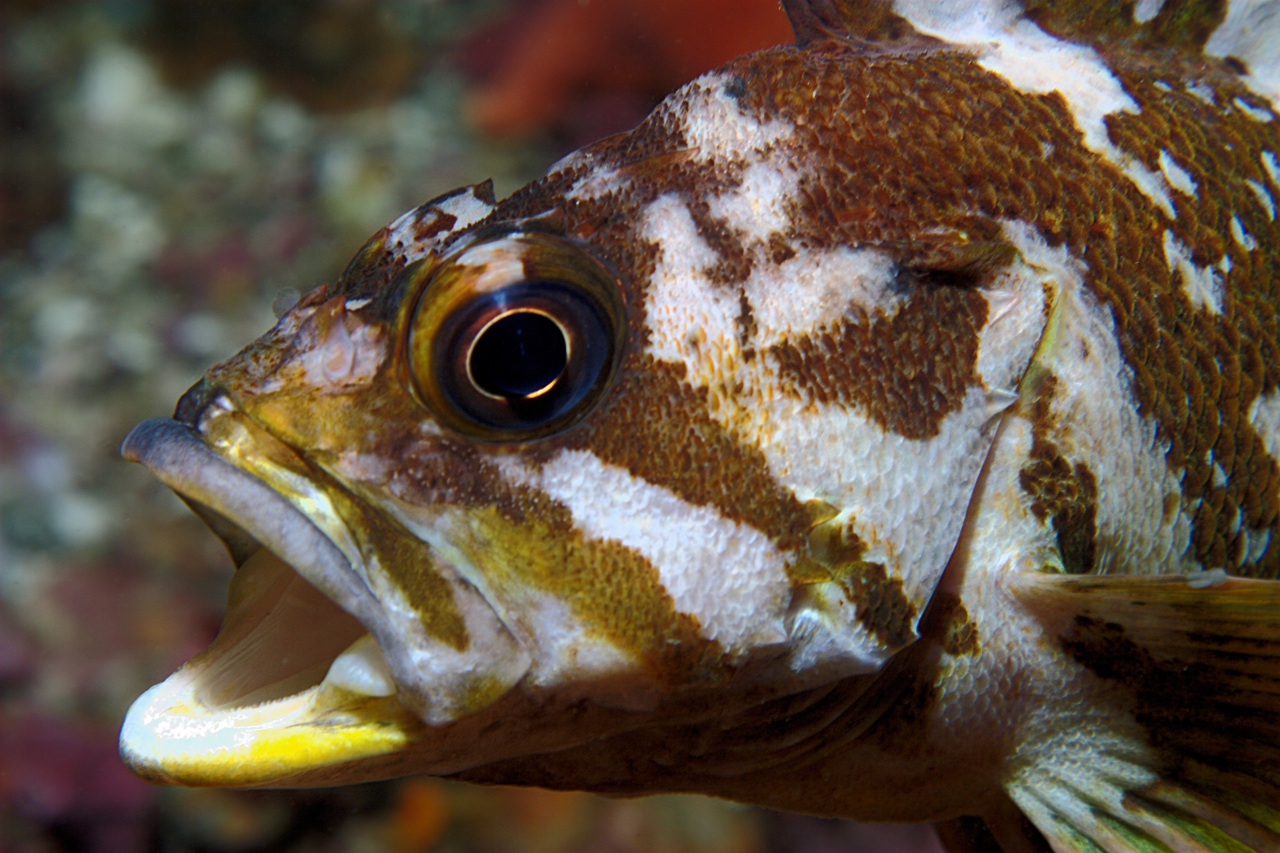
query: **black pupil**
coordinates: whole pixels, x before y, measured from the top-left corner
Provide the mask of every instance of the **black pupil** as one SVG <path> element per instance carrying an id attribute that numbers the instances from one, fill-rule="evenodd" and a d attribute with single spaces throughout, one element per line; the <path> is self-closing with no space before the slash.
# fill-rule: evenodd
<path id="1" fill-rule="evenodd" d="M 491 395 L 509 398 L 522 398 L 546 389 L 561 375 L 568 361 L 564 336 L 556 323 L 544 314 L 529 311 L 516 311 L 500 318 L 485 329 L 473 346 L 470 356 L 471 377 L 479 389 Z"/>

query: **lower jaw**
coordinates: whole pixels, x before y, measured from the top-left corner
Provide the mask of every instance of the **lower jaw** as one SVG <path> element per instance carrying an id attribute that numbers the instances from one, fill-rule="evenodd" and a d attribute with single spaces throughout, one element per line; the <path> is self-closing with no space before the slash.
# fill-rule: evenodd
<path id="1" fill-rule="evenodd" d="M 395 687 L 374 641 L 362 626 L 270 553 L 263 549 L 246 561 L 233 578 L 224 626 L 211 646 L 162 683 L 145 692 L 130 708 L 121 731 L 121 757 L 135 772 L 153 781 L 192 785 L 251 786 L 330 783 L 350 779 L 349 764 L 406 750 L 424 730 L 424 725 L 395 698 Z"/>

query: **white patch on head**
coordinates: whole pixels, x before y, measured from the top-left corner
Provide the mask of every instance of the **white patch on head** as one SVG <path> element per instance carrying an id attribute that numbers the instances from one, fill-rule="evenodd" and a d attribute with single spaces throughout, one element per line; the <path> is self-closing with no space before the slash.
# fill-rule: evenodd
<path id="1" fill-rule="evenodd" d="M 1133 10 L 1133 14 L 1135 22 L 1140 24 L 1144 24 L 1153 19 L 1159 14 L 1164 4 L 1164 0 L 1137 0 Z"/>
<path id="2" fill-rule="evenodd" d="M 651 697 L 653 686 L 641 672 L 641 667 L 634 657 L 585 624 L 576 616 L 563 596 L 528 586 L 507 585 L 496 597 L 504 621 L 519 638 L 532 659 L 526 685 L 530 690 L 551 689 L 574 683 L 588 685 L 599 680 L 609 685 L 608 689 L 591 691 L 588 695 L 601 704 L 641 710 Z M 626 673 L 626 690 L 618 691 L 615 676 Z"/>
<path id="3" fill-rule="evenodd" d="M 1086 147 L 1115 165 L 1170 219 L 1175 218 L 1174 208 L 1161 178 L 1111 142 L 1104 119 L 1115 113 L 1139 113 L 1139 107 L 1092 47 L 1056 39 L 1022 16 L 1019 4 L 1002 0 L 894 0 L 893 9 L 922 33 L 978 51 L 978 65 L 999 76 L 1019 91 L 1037 94 L 1057 92 L 1064 98 Z"/>
<path id="4" fill-rule="evenodd" d="M 685 204 L 675 195 L 663 195 L 644 210 L 641 233 L 659 246 L 659 256 L 651 278 L 646 307 L 650 335 L 649 350 L 657 359 L 684 362 L 703 385 L 730 359 L 736 357 L 740 350 L 735 327 L 739 306 L 735 293 L 713 286 L 706 272 L 719 258 L 701 237 Z"/>
<path id="5" fill-rule="evenodd" d="M 1193 198 L 1197 198 L 1197 185 L 1188 173 L 1178 165 L 1168 152 L 1162 149 L 1159 154 L 1159 166 L 1168 184 L 1175 190 Z"/>
<path id="6" fill-rule="evenodd" d="M 670 98 L 669 102 L 678 103 L 682 96 L 687 108 L 683 111 L 681 130 L 687 146 L 693 150 L 693 157 L 700 162 L 727 161 L 742 161 L 747 154 L 756 153 L 793 137 L 795 129 L 789 122 L 776 118 L 764 124 L 744 113 L 737 102 L 726 90 L 731 79 L 722 74 L 712 73 L 698 78 Z"/>
<path id="7" fill-rule="evenodd" d="M 761 348 L 775 345 L 790 337 L 812 334 L 839 321 L 853 305 L 868 314 L 893 315 L 906 296 L 894 289 L 895 267 L 889 256 L 876 250 L 840 246 L 830 250 L 820 251 L 800 247 L 794 256 L 781 264 L 757 263 L 744 285 L 757 328 L 757 343 Z"/>
<path id="8" fill-rule="evenodd" d="M 1233 100 L 1233 104 L 1243 113 L 1250 118 L 1261 123 L 1268 123 L 1274 120 L 1276 115 L 1269 110 L 1253 106 L 1241 98 L 1237 97 Z"/>
<path id="9" fill-rule="evenodd" d="M 463 229 L 482 219 L 492 211 L 493 206 L 476 195 L 474 187 L 466 187 L 437 202 L 431 202 L 402 214 L 387 227 L 388 232 L 384 241 L 385 248 L 410 263 L 424 257 L 437 247 L 442 239 L 455 231 Z M 453 216 L 455 220 L 450 227 L 444 228 L 424 240 L 418 240 L 414 234 L 421 228 L 428 226 L 443 216 Z"/>
<path id="10" fill-rule="evenodd" d="M 365 553 L 358 544 L 336 542 L 351 562 L 357 584 L 361 584 L 377 603 L 377 619 L 365 621 L 410 706 L 427 724 L 440 725 L 452 722 L 473 711 L 473 688 L 481 680 L 511 688 L 526 674 L 532 659 L 505 627 L 494 610 L 474 586 L 463 581 L 453 567 L 436 560 L 430 568 L 448 585 L 455 609 L 464 622 L 469 642 L 461 650 L 435 637 L 423 626 L 422 615 L 413 605 L 396 580 L 382 567 L 376 555 Z"/>
<path id="11" fill-rule="evenodd" d="M 369 298 L 348 299 L 344 304 L 344 308 L 349 312 L 358 311 L 368 305 L 373 301 Z"/>
<path id="12" fill-rule="evenodd" d="M 1257 247 L 1257 243 L 1256 239 L 1245 231 L 1237 215 L 1233 214 L 1230 221 L 1230 228 L 1231 234 L 1236 243 L 1246 251 L 1254 251 Z"/>
<path id="13" fill-rule="evenodd" d="M 1280 51 L 1276 47 L 1280 42 L 1280 0 L 1229 0 L 1226 17 L 1205 43 L 1204 54 L 1220 58 L 1233 57 L 1240 60 L 1248 67 L 1249 73 L 1242 78 L 1245 85 L 1254 92 L 1270 101 L 1273 109 L 1280 110 Z"/>
<path id="14" fill-rule="evenodd" d="M 358 325 L 354 331 L 348 329 L 341 311 L 329 322 L 323 338 L 315 341 L 299 357 L 304 382 L 317 388 L 337 390 L 350 385 L 367 381 L 375 375 L 386 355 L 381 327 L 365 324 Z"/>
<path id="15" fill-rule="evenodd" d="M 1195 264 L 1187 247 L 1173 235 L 1169 229 L 1163 233 L 1163 246 L 1165 258 L 1170 272 L 1177 274 L 1182 279 L 1182 291 L 1195 306 L 1204 308 L 1214 315 L 1222 314 L 1224 294 L 1222 278 L 1222 269 L 1214 267 L 1200 267 Z"/>
<path id="16" fill-rule="evenodd" d="M 1256 197 L 1270 221 L 1275 221 L 1276 213 L 1276 209 L 1275 202 L 1269 191 L 1260 183 L 1251 179 L 1246 179 L 1245 182 Z"/>
<path id="17" fill-rule="evenodd" d="M 575 525 L 588 539 L 618 542 L 646 558 L 654 566 L 677 611 L 696 617 L 705 637 L 720 644 L 734 658 L 757 648 L 782 643 L 786 638 L 784 621 L 792 589 L 786 570 L 787 559 L 764 533 L 726 518 L 712 507 L 692 505 L 669 491 L 632 475 L 625 469 L 603 463 L 589 451 L 562 451 L 543 465 L 535 482 L 547 495 L 568 507 Z"/>
<path id="18" fill-rule="evenodd" d="M 1271 183 L 1280 191 L 1280 163 L 1277 162 L 1277 157 L 1272 151 L 1263 151 L 1260 156 L 1261 162 L 1266 172 Z"/>
<path id="19" fill-rule="evenodd" d="M 756 242 L 766 242 L 772 233 L 786 230 L 791 220 L 787 207 L 796 195 L 800 174 L 783 158 L 757 159 L 743 171 L 741 185 L 721 195 L 708 199 L 710 214 L 725 220 L 730 227 Z"/>

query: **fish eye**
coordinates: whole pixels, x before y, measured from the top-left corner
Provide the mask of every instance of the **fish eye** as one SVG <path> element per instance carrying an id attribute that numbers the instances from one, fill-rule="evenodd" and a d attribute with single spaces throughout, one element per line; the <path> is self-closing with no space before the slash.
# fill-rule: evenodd
<path id="1" fill-rule="evenodd" d="M 601 399 L 615 371 L 624 344 L 625 318 L 619 281 L 586 250 L 559 236 L 537 233 L 508 233 L 473 242 L 421 273 L 421 288 L 408 321 L 406 357 L 410 385 L 416 397 L 443 425 L 472 439 L 494 442 L 526 442 L 556 434 L 579 422 Z"/>

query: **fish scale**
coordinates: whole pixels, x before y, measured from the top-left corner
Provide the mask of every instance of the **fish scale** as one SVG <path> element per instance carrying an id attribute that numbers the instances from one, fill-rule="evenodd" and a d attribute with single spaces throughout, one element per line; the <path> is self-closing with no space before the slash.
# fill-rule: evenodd
<path id="1" fill-rule="evenodd" d="M 124 760 L 145 777 L 184 784 L 283 786 L 345 783 L 410 773 L 621 794 L 691 791 L 806 812 L 874 820 L 935 820 L 949 850 L 1280 850 L 1280 550 L 1270 542 L 1280 522 L 1280 225 L 1275 220 L 1280 144 L 1280 6 L 1270 0 L 1137 4 L 787 0 L 798 44 L 745 56 L 680 88 L 634 129 L 578 150 L 502 201 L 487 182 L 439 196 L 374 235 L 339 279 L 307 294 L 261 340 L 209 370 L 170 419 L 143 422 L 123 447 L 207 518 L 239 563 L 225 630 L 208 650 L 134 703 L 120 736 Z M 360 635 L 345 651 L 308 654 L 300 671 L 254 662 L 319 638 L 328 623 Z M 534 383 L 503 379 L 528 344 L 514 329 L 536 329 L 543 340 Z"/>

